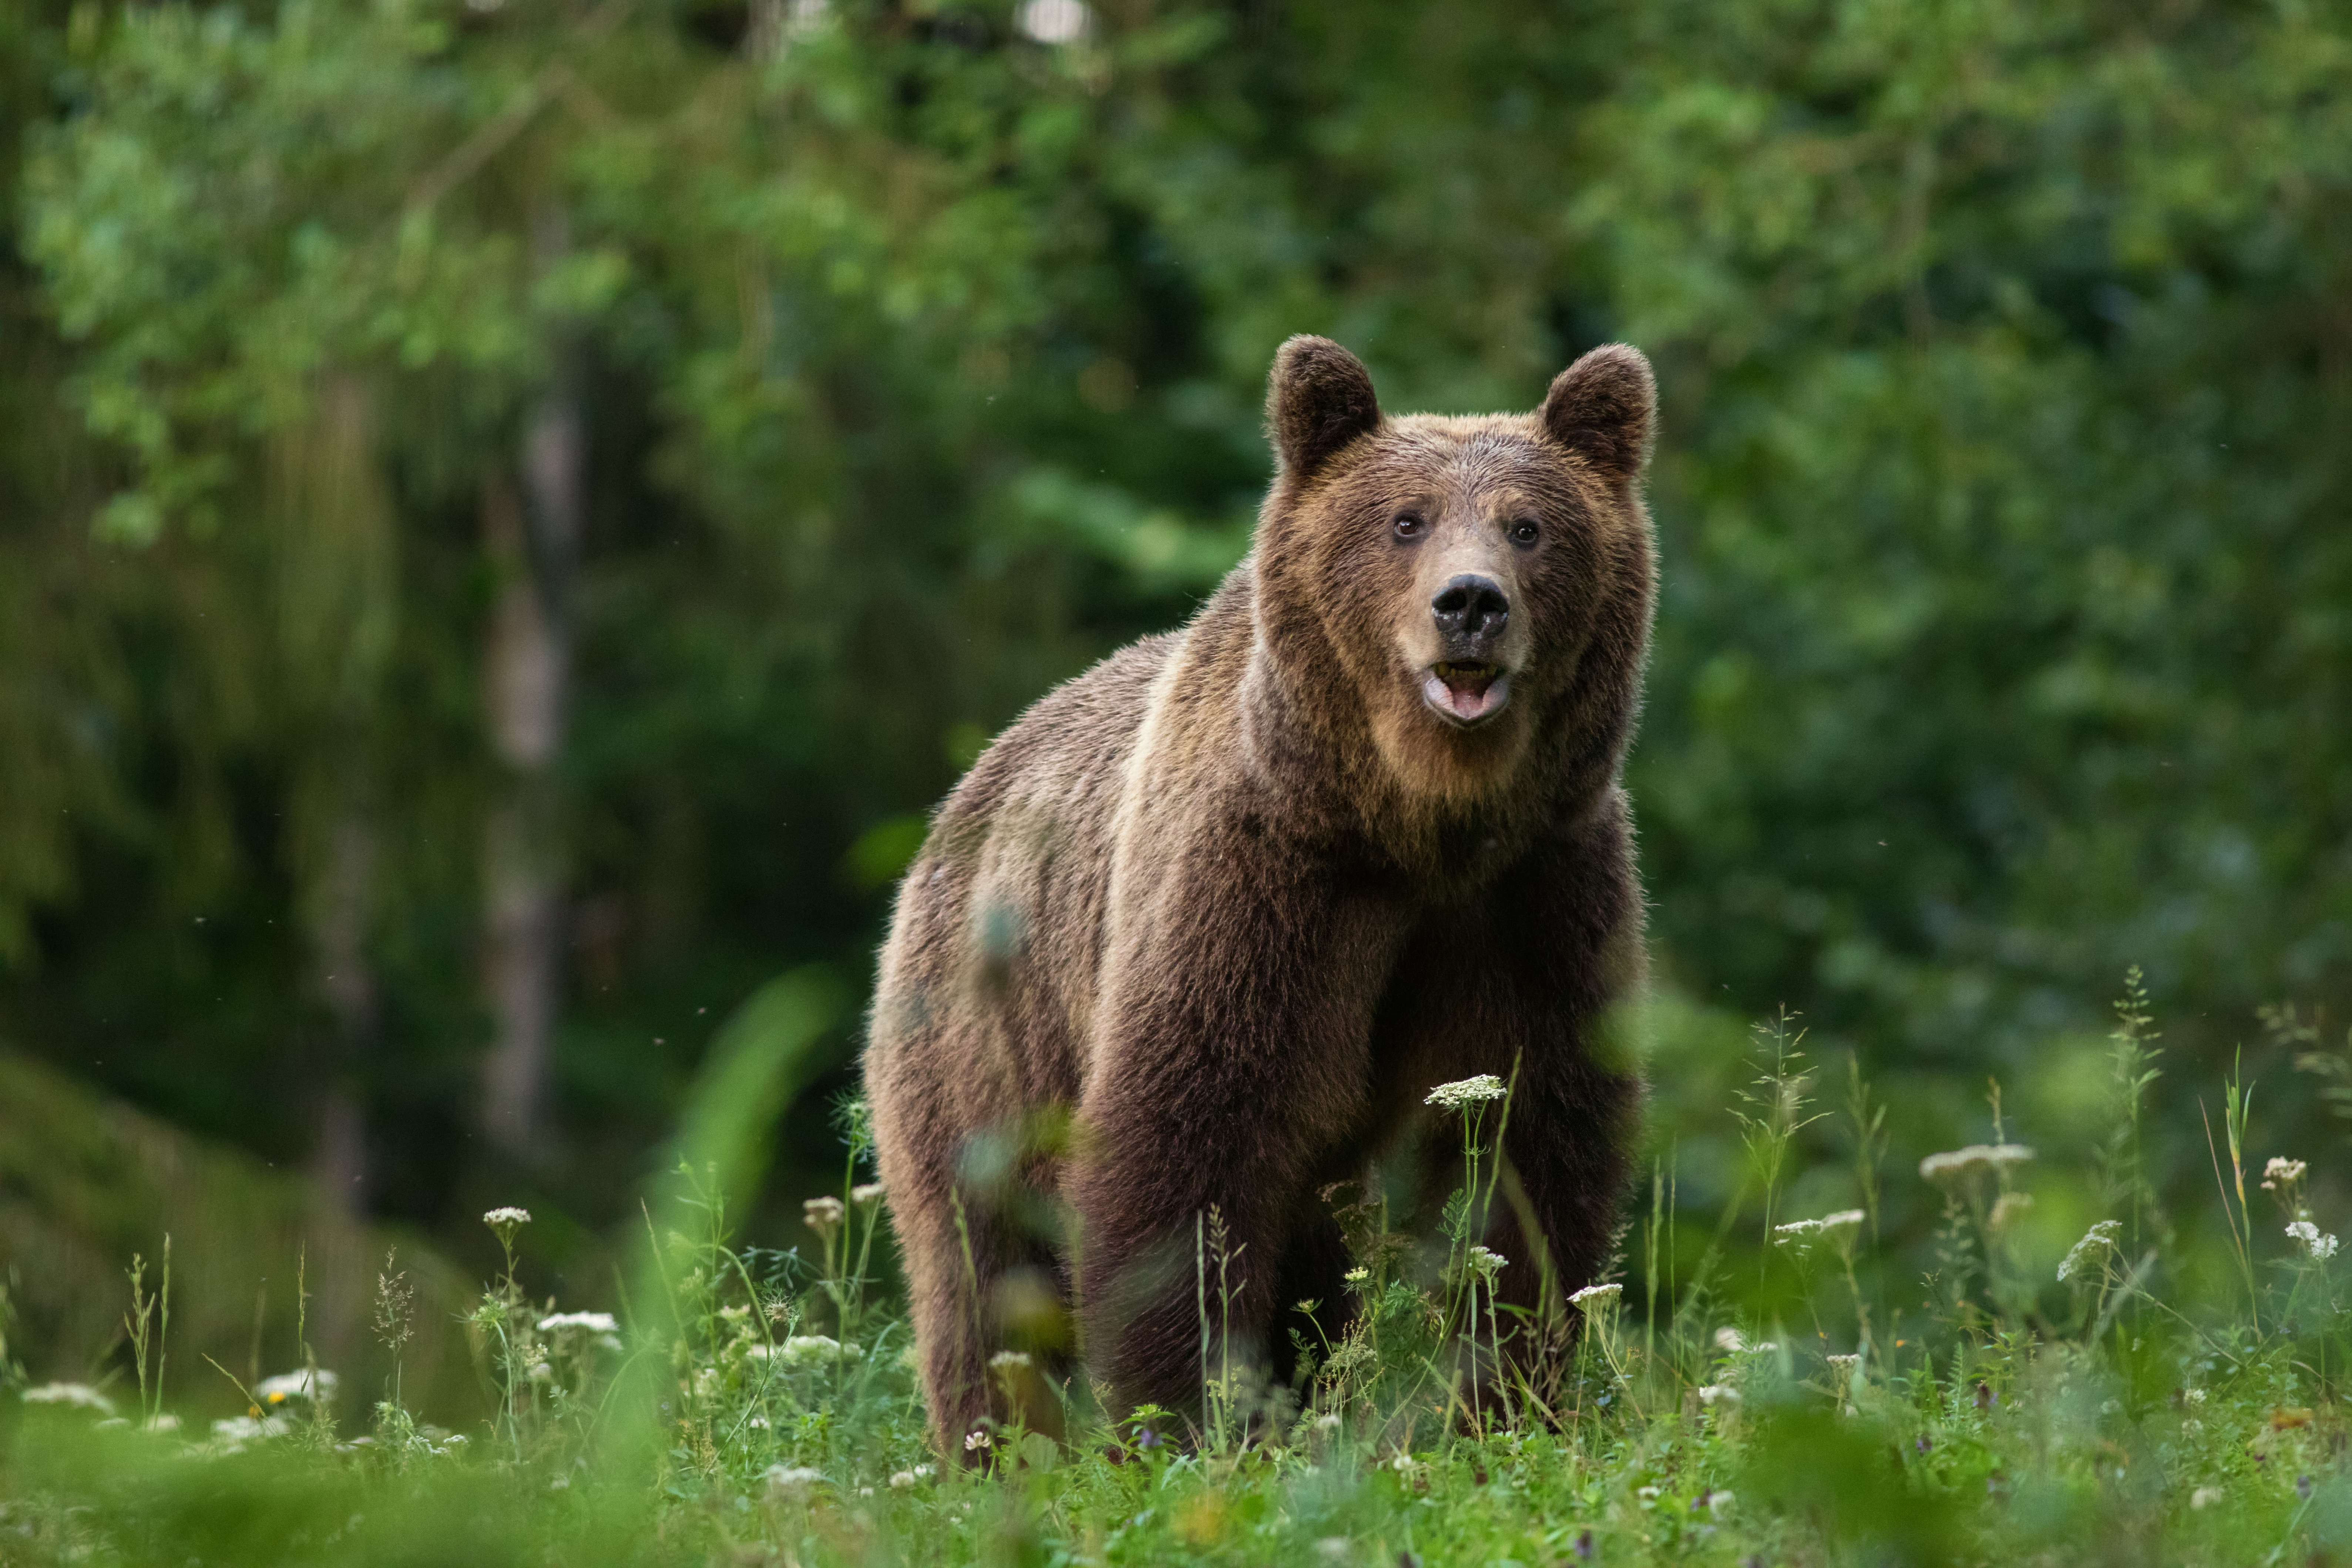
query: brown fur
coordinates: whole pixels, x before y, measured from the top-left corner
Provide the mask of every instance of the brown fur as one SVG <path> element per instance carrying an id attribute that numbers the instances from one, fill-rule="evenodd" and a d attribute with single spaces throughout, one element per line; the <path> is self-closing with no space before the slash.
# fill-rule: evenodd
<path id="1" fill-rule="evenodd" d="M 1302 1297 L 1339 1302 L 1346 1259 L 1317 1194 L 1414 1126 L 1428 1086 L 1480 1072 L 1520 1072 L 1506 1143 L 1559 1285 L 1580 1286 L 1603 1264 L 1622 1199 L 1638 1079 L 1594 1040 L 1602 1011 L 1641 983 L 1643 909 L 1619 769 L 1635 721 L 1653 597 L 1653 540 L 1640 489 L 1654 399 L 1646 361 L 1622 344 L 1592 351 L 1559 377 L 1535 416 L 1385 417 L 1363 366 L 1335 342 L 1304 336 L 1283 345 L 1272 373 L 1268 419 L 1281 467 L 1262 509 L 1254 550 L 1182 631 L 1138 643 L 1045 697 L 990 748 L 945 804 L 904 883 L 883 960 L 866 1065 L 884 1178 L 905 1255 L 929 1404 L 948 1453 L 990 1411 L 1052 1425 L 1033 1376 L 990 1378 L 989 1353 L 1017 1343 L 1058 1371 L 1076 1354 L 1119 1411 L 1143 1401 L 1197 1410 L 1201 1387 L 1192 1261 L 1196 1217 L 1215 1205 L 1244 1253 L 1232 1325 L 1253 1356 L 1281 1358 L 1279 1314 Z M 1503 708 L 1470 729 L 1438 715 L 1422 695 L 1442 646 L 1432 598 L 1461 572 L 1494 580 L 1511 606 L 1491 661 L 1510 673 Z M 1535 1300 L 1538 1248 L 1502 1223 L 1506 1299 Z M 1077 1344 L 1056 1332 L 1057 1307 L 1076 1302 Z M 1055 1235 L 1048 1197 L 1066 1202 L 1075 1230 Z M 1539 525 L 1532 546 L 1510 539 L 1519 521 Z"/>

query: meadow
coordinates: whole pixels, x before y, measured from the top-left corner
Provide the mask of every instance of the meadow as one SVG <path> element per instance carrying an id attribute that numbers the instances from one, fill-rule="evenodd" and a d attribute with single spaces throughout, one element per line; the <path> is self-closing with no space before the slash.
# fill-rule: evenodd
<path id="1" fill-rule="evenodd" d="M 460 1321 L 483 1394 L 470 1419 L 435 1425 L 404 1404 L 399 1357 L 419 1325 L 404 1271 L 380 1273 L 372 1322 L 394 1371 L 382 1388 L 355 1388 L 298 1343 L 277 1347 L 290 1371 L 253 1384 L 214 1364 L 246 1412 L 203 1421 L 165 1407 L 170 1258 L 132 1266 L 111 1382 L 31 1384 L 13 1360 L 0 1420 L 0 1560 L 13 1563 L 419 1562 L 937 1563 L 2318 1563 L 2352 1553 L 2352 1477 L 2346 1476 L 2339 1242 L 2312 1213 L 2309 1162 L 2265 1154 L 2251 1083 L 2215 1084 L 2208 1211 L 2223 1240 L 2201 1257 L 2145 1175 L 2144 1111 L 2163 1073 L 2137 975 L 2105 1047 L 2105 1136 L 2071 1151 L 2023 1145 L 1994 1087 L 1984 1143 L 1922 1153 L 1889 1148 L 1885 1107 L 1858 1072 L 1824 1073 L 1785 1017 L 1754 1031 L 1748 1082 L 1723 1112 L 1745 1162 L 1736 1200 L 1717 1214 L 1686 1212 L 1664 1157 L 1632 1213 L 1615 1277 L 1530 1316 L 1482 1292 L 1498 1261 L 1479 1242 L 1504 1184 L 1495 1151 L 1510 1089 L 1492 1078 L 1432 1088 L 1430 1115 L 1461 1128 L 1465 1179 L 1431 1230 L 1393 1231 L 1377 1177 L 1333 1195 L 1357 1253 L 1352 1326 L 1339 1342 L 1307 1344 L 1296 1386 L 1276 1389 L 1234 1360 L 1219 1306 L 1249 1260 L 1223 1251 L 1214 1215 L 1202 1216 L 1195 1279 L 1205 1373 L 1192 1415 L 1146 1408 L 1109 1421 L 1082 1381 L 1052 1384 L 1043 1359 L 1001 1353 L 991 1375 L 1050 1391 L 1070 1436 L 989 1426 L 950 1455 L 931 1448 L 898 1303 L 877 1289 L 889 1253 L 887 1195 L 867 1181 L 860 1107 L 842 1105 L 842 1192 L 806 1203 L 800 1245 L 780 1252 L 733 1233 L 723 1148 L 685 1161 L 656 1202 L 621 1310 L 589 1310 L 525 1291 L 533 1221 L 517 1206 L 484 1215 L 504 1262 Z M 1797 1163 L 1829 1131 L 1845 1148 L 1852 1207 L 1799 1214 L 1789 1202 Z M 1881 1211 L 1906 1185 L 1931 1195 L 1932 1268 L 1906 1277 Z M 2070 1178 L 2098 1212 L 2053 1267 L 2032 1225 L 2039 1190 L 2063 1205 Z"/>

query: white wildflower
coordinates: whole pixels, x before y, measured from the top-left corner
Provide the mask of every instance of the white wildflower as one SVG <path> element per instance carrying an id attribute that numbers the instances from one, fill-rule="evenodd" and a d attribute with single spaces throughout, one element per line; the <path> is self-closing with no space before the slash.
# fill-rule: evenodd
<path id="1" fill-rule="evenodd" d="M 24 1392 L 22 1398 L 27 1404 L 56 1405 L 111 1415 L 113 1408 L 112 1402 L 89 1384 L 53 1382 Z"/>
<path id="2" fill-rule="evenodd" d="M 967 1452 L 975 1452 L 984 1449 L 991 1445 L 991 1436 L 984 1429 L 975 1429 L 968 1434 L 964 1441 L 964 1447 Z"/>
<path id="3" fill-rule="evenodd" d="M 294 1399 L 309 1400 L 312 1394 L 310 1372 L 306 1369 L 264 1378 L 252 1391 L 257 1401 L 266 1406 L 275 1406 Z M 321 1368 L 316 1373 L 318 1396 L 320 1403 L 332 1403 L 340 1383 L 337 1373 Z"/>
<path id="4" fill-rule="evenodd" d="M 1755 1353 L 1761 1354 L 1777 1353 L 1780 1348 L 1777 1342 L 1765 1341 L 1758 1342 L 1753 1348 Z"/>
<path id="5" fill-rule="evenodd" d="M 1015 13 L 1015 24 L 1024 35 L 1038 43 L 1060 47 L 1084 42 L 1093 29 L 1092 13 L 1083 0 L 1025 0 Z"/>
<path id="6" fill-rule="evenodd" d="M 1736 1388 L 1727 1384 L 1714 1384 L 1698 1386 L 1696 1393 L 1703 1405 L 1711 1407 L 1718 1404 L 1736 1405 L 1739 1403 L 1741 1396 Z"/>
<path id="7" fill-rule="evenodd" d="M 1032 1365 L 1032 1358 L 1025 1352 L 1007 1350 L 995 1352 L 990 1359 L 989 1364 L 992 1368 L 1000 1369 L 1026 1368 Z"/>
<path id="8" fill-rule="evenodd" d="M 1360 1266 L 1349 1269 L 1342 1277 L 1343 1284 L 1352 1288 L 1360 1288 L 1368 1283 L 1370 1279 L 1369 1269 Z"/>
<path id="9" fill-rule="evenodd" d="M 1468 1266 L 1484 1280 L 1491 1284 L 1508 1261 L 1503 1256 L 1483 1246 L 1472 1246 L 1467 1256 Z"/>
<path id="10" fill-rule="evenodd" d="M 802 1366 L 861 1359 L 863 1348 L 854 1342 L 838 1342 L 829 1336 L 818 1335 L 790 1336 L 772 1352 L 774 1358 L 791 1366 Z M 755 1347 L 753 1354 L 758 1355 L 766 1347 Z"/>
<path id="11" fill-rule="evenodd" d="M 1498 1078 L 1491 1074 L 1483 1074 L 1435 1086 L 1425 1098 L 1424 1103 L 1450 1110 L 1457 1110 L 1471 1105 L 1503 1099 L 1508 1090 Z"/>
<path id="12" fill-rule="evenodd" d="M 2208 1390 L 2201 1388 L 2190 1388 L 2183 1391 L 2183 1398 L 2186 1403 L 2193 1405 L 2200 1405 L 2206 1402 L 2208 1395 Z"/>
<path id="13" fill-rule="evenodd" d="M 1792 1221 L 1773 1226 L 1777 1245 L 1795 1247 L 1801 1252 L 1816 1240 L 1828 1240 L 1843 1247 L 1850 1233 L 1861 1225 L 1867 1217 L 1864 1210 L 1853 1209 L 1835 1213 L 1817 1218 Z"/>
<path id="14" fill-rule="evenodd" d="M 1341 1415 L 1332 1413 L 1326 1413 L 1316 1417 L 1313 1423 L 1314 1430 L 1322 1433 L 1330 1433 L 1339 1430 L 1343 1424 Z"/>
<path id="15" fill-rule="evenodd" d="M 763 1474 L 771 1490 L 778 1495 L 792 1498 L 802 1497 L 824 1479 L 821 1471 L 808 1467 L 792 1467 L 780 1464 L 770 1467 Z"/>
<path id="16" fill-rule="evenodd" d="M 552 1314 L 540 1320 L 536 1326 L 541 1332 L 551 1333 L 571 1330 L 579 1330 L 593 1335 L 616 1335 L 618 1329 L 617 1321 L 612 1313 L 579 1311 Z"/>
<path id="17" fill-rule="evenodd" d="M 842 1224 L 845 1210 L 840 1198 L 828 1195 L 803 1201 L 804 1223 L 822 1237 L 827 1237 Z"/>
<path id="18" fill-rule="evenodd" d="M 2297 1220 L 2285 1226 L 2286 1233 L 2302 1246 L 2306 1255 L 2316 1260 L 2324 1260 L 2335 1256 L 2339 1247 L 2338 1238 L 2334 1235 L 2321 1233 L 2314 1223 L 2308 1220 Z"/>
<path id="19" fill-rule="evenodd" d="M 2266 1163 L 2261 1186 L 2265 1191 L 2276 1191 L 2281 1186 L 2290 1186 L 2301 1181 L 2308 1168 L 2305 1161 L 2273 1156 Z"/>
<path id="20" fill-rule="evenodd" d="M 1605 1283 L 1588 1286 L 1571 1294 L 1569 1299 L 1570 1303 L 1589 1311 L 1617 1304 L 1622 1295 L 1623 1286 L 1620 1283 Z"/>
<path id="21" fill-rule="evenodd" d="M 850 1194 L 853 1201 L 861 1207 L 868 1206 L 883 1198 L 886 1193 L 883 1183 L 876 1182 L 853 1186 Z"/>
<path id="22" fill-rule="evenodd" d="M 912 1470 L 902 1470 L 892 1473 L 887 1483 L 893 1489 L 908 1489 L 916 1486 L 919 1479 Z"/>
<path id="23" fill-rule="evenodd" d="M 1735 1353 L 1746 1349 L 1746 1341 L 1741 1332 L 1734 1327 L 1726 1326 L 1717 1329 L 1712 1337 L 1717 1350 Z"/>
<path id="24" fill-rule="evenodd" d="M 1860 1369 L 1864 1358 L 1860 1353 L 1834 1354 L 1825 1355 L 1825 1361 L 1832 1372 L 1844 1378 L 1849 1378 Z"/>
<path id="25" fill-rule="evenodd" d="M 2120 1221 L 2110 1219 L 2095 1223 L 2061 1262 L 2055 1278 L 2063 1283 L 2088 1268 L 2105 1252 L 2115 1249 L 2120 1231 Z"/>
<path id="26" fill-rule="evenodd" d="M 519 1226 L 531 1223 L 531 1216 L 526 1209 L 517 1206 L 502 1206 L 490 1209 L 484 1214 L 483 1222 L 489 1227 L 504 1236 Z"/>
<path id="27" fill-rule="evenodd" d="M 2214 1486 L 2205 1486 L 2195 1489 L 2190 1495 L 2189 1505 L 2192 1510 L 2200 1510 L 2221 1500 L 2224 1495 L 2221 1488 Z"/>
<path id="28" fill-rule="evenodd" d="M 215 1438 L 233 1445 L 281 1436 L 291 1429 L 285 1419 L 275 1415 L 257 1419 L 247 1415 L 215 1420 L 210 1426 Z"/>
<path id="29" fill-rule="evenodd" d="M 1997 1231 L 2004 1230 L 2032 1205 L 2033 1200 L 2030 1194 L 2013 1191 L 2000 1194 L 1988 1218 L 1989 1228 Z"/>
<path id="30" fill-rule="evenodd" d="M 1661 1496 L 1661 1489 L 1655 1485 L 1645 1485 L 1636 1489 L 1636 1497 L 1645 1501 L 1653 1501 Z"/>
<path id="31" fill-rule="evenodd" d="M 1712 1515 L 1718 1516 L 1736 1500 L 1736 1493 L 1731 1490 L 1717 1489 L 1709 1490 L 1704 1494 L 1703 1500 Z"/>
<path id="32" fill-rule="evenodd" d="M 1970 1145 L 1958 1150 L 1929 1155 L 1921 1161 L 1919 1171 L 1924 1179 L 1939 1184 L 2032 1161 L 2035 1152 L 2028 1146 L 2011 1143 L 1993 1145 Z"/>

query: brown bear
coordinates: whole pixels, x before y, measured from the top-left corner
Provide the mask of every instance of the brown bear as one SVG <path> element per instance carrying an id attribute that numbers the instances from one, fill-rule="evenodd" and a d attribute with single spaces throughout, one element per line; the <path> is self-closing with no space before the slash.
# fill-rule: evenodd
<path id="1" fill-rule="evenodd" d="M 1344 1301 L 1345 1247 L 1322 1194 L 1420 1124 L 1430 1087 L 1477 1074 L 1517 1075 L 1503 1151 L 1525 1196 L 1496 1210 L 1503 1300 L 1529 1305 L 1589 1281 L 1605 1263 L 1624 1192 L 1639 1077 L 1597 1039 L 1603 1012 L 1642 983 L 1643 910 L 1620 769 L 1636 720 L 1654 595 L 1654 541 L 1642 494 L 1655 397 L 1647 360 L 1623 344 L 1595 348 L 1558 376 L 1534 416 L 1386 416 L 1362 363 L 1330 340 L 1300 335 L 1278 351 L 1267 409 L 1277 468 L 1247 555 L 1183 629 L 1137 643 L 1043 698 L 988 749 L 942 806 L 899 889 L 864 1057 L 882 1175 L 903 1249 L 928 1402 L 946 1452 L 1024 1401 L 1014 1383 L 1079 1364 L 1117 1415 L 1144 1401 L 1191 1413 L 1202 1405 L 1196 1235 L 1212 1205 L 1226 1228 L 1234 1355 L 1279 1364 L 1292 1303 Z M 991 1356 L 1012 1346 L 1041 1352 L 1034 1373 Z M 1053 1323 L 1066 1310 L 1077 1331 L 1058 1358 Z"/>

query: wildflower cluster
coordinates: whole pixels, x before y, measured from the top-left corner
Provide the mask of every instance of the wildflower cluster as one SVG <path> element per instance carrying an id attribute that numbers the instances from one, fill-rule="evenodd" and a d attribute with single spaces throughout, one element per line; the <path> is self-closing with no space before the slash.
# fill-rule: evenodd
<path id="1" fill-rule="evenodd" d="M 2011 1142 L 1989 1145 L 1978 1144 L 1927 1156 L 1918 1164 L 1921 1178 L 1938 1184 L 1950 1184 L 2005 1170 L 2034 1160 L 2033 1149 Z"/>
<path id="2" fill-rule="evenodd" d="M 2335 1235 L 2322 1233 L 2315 1223 L 2309 1220 L 2296 1220 L 2285 1226 L 2285 1234 L 2297 1242 L 2306 1257 L 2319 1261 L 2333 1258 L 2339 1249 L 2339 1240 Z"/>
<path id="3" fill-rule="evenodd" d="M 1504 1099 L 1508 1091 L 1501 1079 L 1490 1073 L 1434 1086 L 1425 1097 L 1424 1103 L 1447 1110 L 1457 1110 L 1475 1105 Z"/>
<path id="4" fill-rule="evenodd" d="M 1816 1241 L 1827 1241 L 1843 1244 L 1850 1240 L 1867 1218 L 1866 1212 L 1858 1208 L 1836 1212 L 1819 1218 L 1793 1221 L 1775 1226 L 1773 1234 L 1777 1245 L 1802 1249 Z"/>

